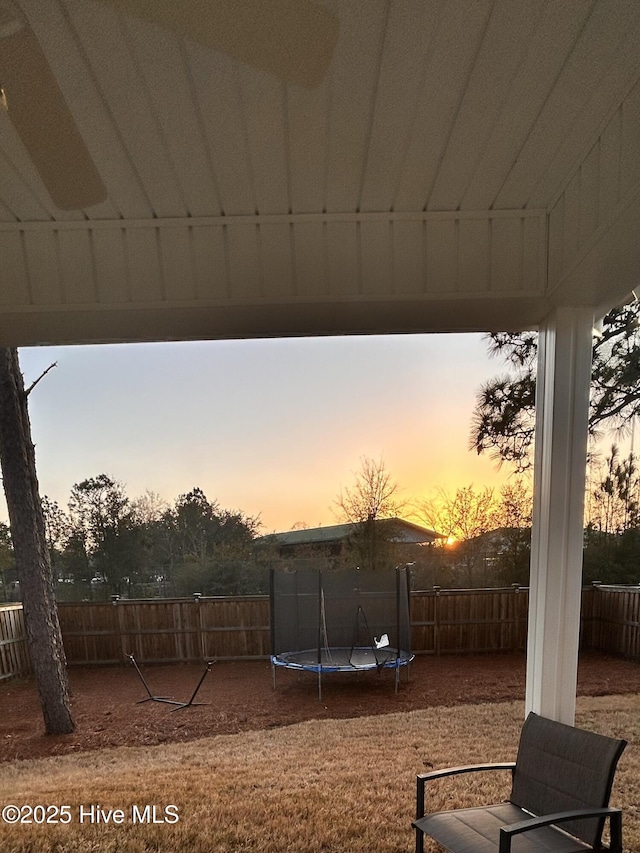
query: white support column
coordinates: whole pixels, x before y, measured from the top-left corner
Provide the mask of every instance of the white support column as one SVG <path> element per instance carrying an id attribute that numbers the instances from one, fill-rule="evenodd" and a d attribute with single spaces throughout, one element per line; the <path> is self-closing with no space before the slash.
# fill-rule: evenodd
<path id="1" fill-rule="evenodd" d="M 526 710 L 569 724 L 574 724 L 580 622 L 584 507 L 592 346 L 593 310 L 584 308 L 560 308 L 540 326 L 537 381 L 534 489 L 526 690 Z"/>

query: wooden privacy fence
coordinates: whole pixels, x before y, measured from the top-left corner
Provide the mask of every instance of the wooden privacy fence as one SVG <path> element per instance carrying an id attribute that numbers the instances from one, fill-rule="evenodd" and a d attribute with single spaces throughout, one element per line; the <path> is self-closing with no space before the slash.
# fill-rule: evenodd
<path id="1" fill-rule="evenodd" d="M 140 663 L 192 662 L 215 659 L 247 659 L 264 658 L 270 654 L 269 596 L 244 596 L 184 599 L 119 600 L 114 602 L 62 603 L 58 604 L 60 621 L 68 663 L 120 664 L 132 653 Z"/>
<path id="2" fill-rule="evenodd" d="M 412 652 L 436 654 L 458 652 L 477 653 L 491 651 L 511 651 L 525 648 L 526 640 L 528 601 L 528 589 L 516 587 L 501 589 L 479 589 L 415 591 L 411 596 Z"/>
<path id="3" fill-rule="evenodd" d="M 130 653 L 141 663 L 200 661 L 204 659 L 258 659 L 268 657 L 271 651 L 269 596 L 244 596 L 240 597 L 199 597 L 194 600 L 148 600 L 69 604 L 59 603 L 59 613 L 67 658 L 70 663 L 115 663 L 124 661 Z M 418 653 L 475 652 L 510 650 L 525 647 L 528 591 L 510 588 L 493 590 L 456 590 L 415 592 L 411 594 L 412 650 Z"/>
<path id="4" fill-rule="evenodd" d="M 59 603 L 58 608 L 67 659 L 70 664 L 113 664 L 125 662 L 130 653 L 141 663 L 197 662 L 207 660 L 263 659 L 270 655 L 270 612 L 268 595 L 182 599 L 120 600 L 112 602 Z M 474 653 L 511 651 L 525 648 L 527 635 L 528 589 L 515 587 L 502 589 L 442 590 L 416 591 L 411 593 L 412 649 L 417 654 Z M 640 587 L 611 587 L 600 585 L 583 589 L 581 646 L 640 660 Z M 0 606 L 0 679 L 27 671 L 28 659 L 21 605 Z"/>
<path id="5" fill-rule="evenodd" d="M 27 644 L 26 630 L 24 621 L 22 604 L 11 604 L 9 605 L 0 605 L 0 680 L 16 675 L 23 675 L 29 672 L 31 667 Z"/>
<path id="6" fill-rule="evenodd" d="M 587 596 L 583 596 L 582 623 L 582 640 L 586 647 L 640 661 L 640 586 L 610 586 L 595 584 Z"/>

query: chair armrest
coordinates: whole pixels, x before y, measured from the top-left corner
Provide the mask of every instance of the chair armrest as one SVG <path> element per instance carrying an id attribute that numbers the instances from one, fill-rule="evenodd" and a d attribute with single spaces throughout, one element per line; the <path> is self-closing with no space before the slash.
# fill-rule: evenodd
<path id="1" fill-rule="evenodd" d="M 458 766 L 419 774 L 417 776 L 416 815 L 416 820 L 423 818 L 425 811 L 425 788 L 426 782 L 451 776 L 474 772 L 496 770 L 511 770 L 513 774 L 515 766 L 515 762 L 504 762 L 498 763 L 479 764 Z M 416 853 L 423 853 L 423 832 L 416 826 Z"/>
<path id="2" fill-rule="evenodd" d="M 512 772 L 515 767 L 515 762 L 504 762 L 500 763 L 478 764 L 452 767 L 420 774 L 417 775 L 416 820 L 424 816 L 424 794 L 426 782 L 441 778 L 473 772 L 499 770 L 511 770 Z"/>
<path id="3" fill-rule="evenodd" d="M 622 813 L 619 808 L 605 808 L 582 809 L 560 812 L 528 819 L 500 828 L 499 853 L 510 853 L 511 847 L 511 840 L 513 836 L 534 829 L 567 821 L 578 820 L 594 817 L 609 817 L 611 826 L 611 841 L 609 849 L 611 853 L 619 853 L 622 849 Z"/>

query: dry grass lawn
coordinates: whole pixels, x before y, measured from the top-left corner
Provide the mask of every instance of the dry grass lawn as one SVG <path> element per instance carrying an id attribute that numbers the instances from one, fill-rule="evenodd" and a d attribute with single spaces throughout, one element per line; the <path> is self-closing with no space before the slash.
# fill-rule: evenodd
<path id="1" fill-rule="evenodd" d="M 347 720 L 312 721 L 274 730 L 215 737 L 189 743 L 146 748 L 121 748 L 34 761 L 23 761 L 0 765 L 0 804 L 69 806 L 70 824 L 0 824 L 0 851 L 79 851 L 256 851 L 411 851 L 414 842 L 410 824 L 414 808 L 414 783 L 416 772 L 459 763 L 513 759 L 523 715 L 522 702 L 443 708 Z M 579 699 L 577 725 L 628 739 L 629 745 L 621 760 L 611 803 L 624 808 L 624 842 L 626 850 L 640 850 L 640 697 L 629 695 Z M 504 798 L 508 788 L 508 774 L 485 774 L 481 790 L 465 777 L 440 784 L 430 804 L 435 808 L 445 808 Z M 167 806 L 176 805 L 179 818 L 175 823 L 135 823 L 133 806 L 157 805 L 156 820 Z M 89 814 L 81 824 L 79 809 L 93 804 L 105 811 L 122 809 L 123 823 L 93 823 Z"/>

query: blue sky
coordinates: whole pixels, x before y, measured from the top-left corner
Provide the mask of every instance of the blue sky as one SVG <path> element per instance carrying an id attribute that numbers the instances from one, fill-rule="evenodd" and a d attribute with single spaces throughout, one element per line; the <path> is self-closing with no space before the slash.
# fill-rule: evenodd
<path id="1" fill-rule="evenodd" d="M 489 357 L 483 335 L 465 335 L 361 337 L 167 343 L 34 348 L 20 349 L 21 366 L 27 386 L 54 360 L 57 364 L 30 395 L 29 404 L 41 492 L 56 500 L 65 509 L 72 484 L 104 472 L 123 482 L 131 499 L 150 489 L 170 501 L 197 485 L 223 507 L 261 516 L 263 531 L 286 530 L 299 521 L 311 525 L 337 523 L 334 501 L 340 489 L 350 485 L 363 456 L 382 459 L 405 499 L 425 498 L 439 488 L 498 485 L 508 479 L 509 471 L 497 471 L 494 461 L 468 451 L 470 423 L 476 391 L 484 381 L 503 371 L 501 363 Z"/>

